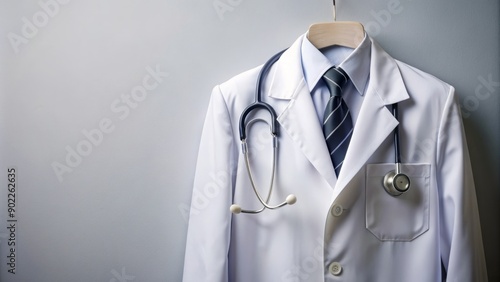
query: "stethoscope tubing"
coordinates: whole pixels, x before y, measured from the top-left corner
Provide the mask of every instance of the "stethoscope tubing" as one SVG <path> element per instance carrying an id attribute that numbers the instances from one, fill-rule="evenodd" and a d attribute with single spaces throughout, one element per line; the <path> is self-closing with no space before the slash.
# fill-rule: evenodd
<path id="1" fill-rule="evenodd" d="M 267 61 L 264 65 L 260 71 L 258 76 L 257 81 L 255 92 L 255 98 L 254 102 L 247 107 L 242 113 L 240 117 L 239 124 L 240 140 L 242 141 L 246 139 L 246 121 L 247 115 L 256 109 L 265 109 L 270 115 L 271 125 L 271 134 L 278 136 L 278 125 L 277 116 L 273 108 L 268 104 L 262 101 L 262 97 L 261 93 L 262 91 L 261 86 L 265 77 L 269 70 L 272 66 L 280 57 L 287 49 L 284 49 L 276 54 Z"/>
<path id="2" fill-rule="evenodd" d="M 271 196 L 274 185 L 275 173 L 276 169 L 277 153 L 277 141 L 275 140 L 276 136 L 273 135 L 273 145 L 272 170 L 270 182 L 269 187 L 269 191 L 265 201 L 258 191 L 255 184 L 253 175 L 250 167 L 249 154 L 246 141 L 244 141 L 243 145 L 245 148 L 243 151 L 246 166 L 252 188 L 259 201 L 263 206 L 261 209 L 253 211 L 251 210 L 242 210 L 242 212 L 249 213 L 253 213 L 253 214 L 262 212 L 265 209 L 276 209 L 283 206 L 287 204 L 286 202 L 280 204 L 276 206 L 271 206 L 268 204 Z M 260 119 L 255 119 L 250 122 L 246 125 L 248 126 L 257 121 L 264 121 Z"/>
<path id="3" fill-rule="evenodd" d="M 394 137 L 395 163 L 400 164 L 401 162 L 400 145 L 399 128 L 399 124 L 395 127 L 394 132 Z M 393 103 L 395 104 L 392 104 L 392 113 L 395 119 L 399 122 L 398 108 L 398 104 L 397 103 Z"/>

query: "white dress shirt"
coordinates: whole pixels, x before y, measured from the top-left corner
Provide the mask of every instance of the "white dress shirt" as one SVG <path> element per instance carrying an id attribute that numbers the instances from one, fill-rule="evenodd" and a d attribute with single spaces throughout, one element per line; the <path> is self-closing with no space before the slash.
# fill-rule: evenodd
<path id="1" fill-rule="evenodd" d="M 334 66 L 340 67 L 349 75 L 349 80 L 347 84 L 343 89 L 343 98 L 350 110 L 354 126 L 357 119 L 369 78 L 371 41 L 366 36 L 360 45 L 355 49 L 342 46 L 333 46 L 318 50 L 305 36 L 301 46 L 301 54 L 304 76 L 315 106 L 319 121 L 323 123 L 323 117 L 325 108 L 330 96 L 330 92 L 322 78 L 323 74 L 329 69 Z"/>

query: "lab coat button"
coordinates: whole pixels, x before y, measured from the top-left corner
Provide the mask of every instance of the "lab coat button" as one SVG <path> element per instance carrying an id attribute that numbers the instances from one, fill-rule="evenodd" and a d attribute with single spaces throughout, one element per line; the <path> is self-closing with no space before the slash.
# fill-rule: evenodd
<path id="1" fill-rule="evenodd" d="M 343 213 L 343 209 L 342 205 L 338 204 L 336 204 L 332 207 L 331 211 L 332 215 L 336 217 L 338 217 Z"/>
<path id="2" fill-rule="evenodd" d="M 342 267 L 338 262 L 334 262 L 330 264 L 329 269 L 330 273 L 336 276 L 340 275 L 342 271 Z"/>

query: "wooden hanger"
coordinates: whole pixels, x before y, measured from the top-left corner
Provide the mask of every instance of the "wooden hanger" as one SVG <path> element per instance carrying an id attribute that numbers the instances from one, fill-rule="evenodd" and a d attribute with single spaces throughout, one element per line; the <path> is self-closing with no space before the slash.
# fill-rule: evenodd
<path id="1" fill-rule="evenodd" d="M 336 19 L 336 9 L 335 0 L 333 0 L 333 12 L 334 22 L 326 23 L 319 23 L 311 25 L 309 28 L 307 37 L 312 44 L 318 49 L 324 48 L 329 46 L 338 45 L 353 48 L 353 49 L 360 45 L 366 35 L 362 24 L 358 22 L 347 21 L 337 22 Z"/>

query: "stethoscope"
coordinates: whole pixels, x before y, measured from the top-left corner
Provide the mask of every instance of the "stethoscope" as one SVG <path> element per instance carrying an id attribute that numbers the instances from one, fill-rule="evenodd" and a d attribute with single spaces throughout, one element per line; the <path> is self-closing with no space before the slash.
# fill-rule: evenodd
<path id="1" fill-rule="evenodd" d="M 288 205 L 293 205 L 297 200 L 296 196 L 292 194 L 288 195 L 285 200 L 277 205 L 270 205 L 269 201 L 272 194 L 276 169 L 277 159 L 278 137 L 278 123 L 276 114 L 273 107 L 261 100 L 261 86 L 264 79 L 270 68 L 281 56 L 285 49 L 271 57 L 263 66 L 258 75 L 255 93 L 255 101 L 246 108 L 242 113 L 239 120 L 239 129 L 241 145 L 249 178 L 254 192 L 262 207 L 257 210 L 247 210 L 236 204 L 231 205 L 230 210 L 233 214 L 245 213 L 256 214 L 268 209 L 273 210 Z M 264 199 L 257 190 L 250 166 L 249 157 L 249 152 L 247 142 L 247 130 L 253 123 L 258 121 L 262 121 L 269 124 L 272 141 L 273 150 L 272 159 L 272 170 L 268 193 L 266 198 Z M 383 179 L 383 186 L 387 193 L 392 196 L 399 196 L 409 190 L 410 186 L 410 178 L 401 171 L 401 161 L 399 139 L 399 125 L 394 130 L 395 170 L 386 174 Z M 247 122 L 247 117 L 252 111 L 263 109 L 269 113 L 271 122 L 268 122 L 263 119 L 258 118 Z M 392 104 L 392 115 L 398 120 L 398 104 Z"/>

